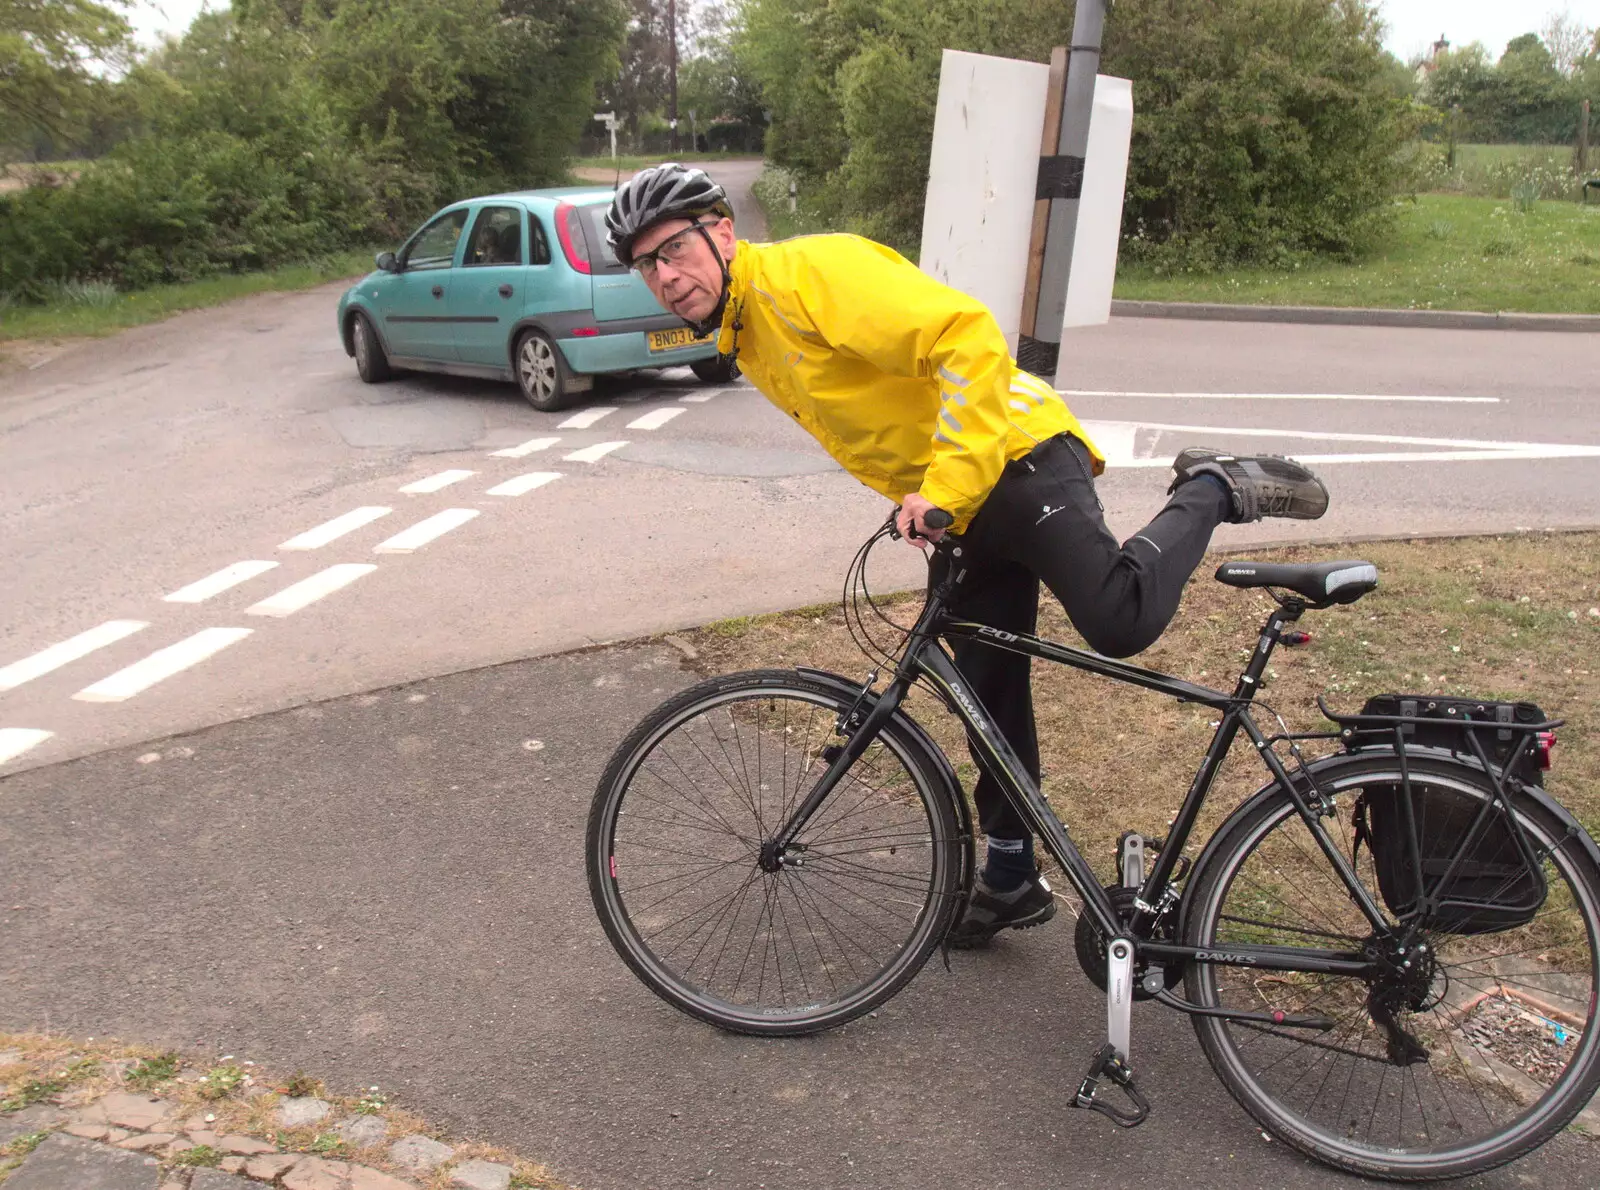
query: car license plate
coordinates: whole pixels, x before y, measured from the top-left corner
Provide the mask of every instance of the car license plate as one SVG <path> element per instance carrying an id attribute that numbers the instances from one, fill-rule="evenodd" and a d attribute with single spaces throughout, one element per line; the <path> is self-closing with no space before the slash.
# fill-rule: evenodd
<path id="1" fill-rule="evenodd" d="M 683 327 L 669 330 L 653 331 L 648 333 L 649 351 L 654 352 L 710 343 L 714 337 L 711 333 L 698 337 L 691 328 Z"/>

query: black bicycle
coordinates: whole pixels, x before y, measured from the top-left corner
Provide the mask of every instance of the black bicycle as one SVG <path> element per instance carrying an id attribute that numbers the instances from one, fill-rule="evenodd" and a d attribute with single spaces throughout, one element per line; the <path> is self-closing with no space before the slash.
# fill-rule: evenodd
<path id="1" fill-rule="evenodd" d="M 893 522 L 863 545 L 847 577 L 845 611 L 859 642 L 889 668 L 884 687 L 810 669 L 751 671 L 708 680 L 665 702 L 620 744 L 599 782 L 587 830 L 587 869 L 596 912 L 622 959 L 663 1000 L 722 1029 L 761 1035 L 799 1035 L 840 1025 L 879 1006 L 915 975 L 959 914 L 974 871 L 971 814 L 949 760 L 901 705 L 916 682 L 942 698 L 1081 901 L 1075 949 L 1087 975 L 1108 994 L 1108 1034 L 1074 1100 L 1130 1127 L 1149 1111 L 1128 1060 L 1131 1001 L 1149 998 L 1190 1015 L 1207 1058 L 1231 1094 L 1270 1133 L 1322 1162 L 1366 1176 L 1415 1181 L 1465 1176 L 1519 1158 L 1571 1123 L 1600 1086 L 1600 1037 L 1594 1027 L 1600 974 L 1600 850 L 1541 784 L 1558 722 L 1529 704 L 1415 695 L 1378 695 L 1353 715 L 1320 704 L 1336 731 L 1266 734 L 1251 703 L 1284 630 L 1309 610 L 1351 603 L 1377 588 L 1377 568 L 1358 560 L 1299 565 L 1225 562 L 1215 576 L 1231 587 L 1266 589 L 1277 601 L 1232 692 L 1223 692 L 1080 649 L 959 619 L 945 610 L 962 570 L 960 540 L 948 537 L 932 553 L 926 605 L 890 649 L 871 637 L 890 621 L 865 589 L 865 559 Z M 1116 883 L 1105 888 L 953 664 L 940 639 L 971 638 L 1215 709 L 1220 723 L 1165 839 L 1122 836 Z M 1270 781 L 1233 811 L 1191 862 L 1184 849 L 1219 766 L 1241 731 L 1270 772 Z M 1303 742 L 1320 741 L 1329 754 L 1307 760 Z"/>

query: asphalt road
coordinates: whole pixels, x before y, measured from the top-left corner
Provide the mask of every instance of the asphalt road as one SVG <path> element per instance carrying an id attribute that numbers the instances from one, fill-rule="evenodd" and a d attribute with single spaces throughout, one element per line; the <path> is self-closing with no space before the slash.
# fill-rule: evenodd
<path id="1" fill-rule="evenodd" d="M 1262 1140 L 1204 1067 L 1186 1024 L 1154 1009 L 1138 1013 L 1135 1051 L 1158 1114 L 1130 1137 L 1065 1108 L 1104 1020 L 1058 926 L 928 971 L 877 1016 L 813 1041 L 770 1043 L 721 1036 L 656 1003 L 609 952 L 582 889 L 580 833 L 603 757 L 642 711 L 688 679 L 672 651 L 649 645 L 567 650 L 835 597 L 849 556 L 887 509 L 749 388 L 706 390 L 680 372 L 604 384 L 577 419 L 531 411 L 509 387 L 422 376 L 362 386 L 334 336 L 330 287 L 183 315 L 0 377 L 0 541 L 0 987 L 0 1022 L 243 1051 L 353 1087 L 378 1080 L 436 1119 L 548 1158 L 583 1186 L 1031 1186 L 1065 1179 L 1122 1186 L 1157 1179 L 1321 1186 L 1336 1179 Z M 1172 453 L 1193 441 L 1315 458 L 1335 497 L 1325 521 L 1224 529 L 1215 543 L 1600 525 L 1600 436 L 1592 412 L 1593 340 L 1569 335 L 1118 320 L 1072 337 L 1067 398 L 1114 460 L 1100 487 L 1114 529 L 1131 534 L 1160 504 Z M 1485 1186 L 1594 1184 L 1593 1153 L 1566 1139 Z M 137 693 L 125 669 L 194 638 L 227 646 Z M 276 564 L 196 603 L 164 598 L 244 561 Z M 385 542 L 452 508 L 477 514 L 406 553 Z M 390 511 L 311 550 L 282 546 L 360 508 Z M 349 582 L 294 611 L 283 594 L 319 577 Z M 882 588 L 915 583 L 921 564 L 909 549 L 883 572 Z M 62 645 L 99 629 L 106 641 L 51 669 Z M 508 496 L 490 489 L 535 473 L 560 477 Z M 448 472 L 469 472 L 430 492 L 401 489 Z"/>

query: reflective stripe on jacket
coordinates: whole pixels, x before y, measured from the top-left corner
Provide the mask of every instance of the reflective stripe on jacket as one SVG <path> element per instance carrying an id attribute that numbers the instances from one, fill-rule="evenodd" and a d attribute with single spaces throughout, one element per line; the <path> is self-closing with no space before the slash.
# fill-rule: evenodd
<path id="1" fill-rule="evenodd" d="M 1017 368 L 994 317 L 982 303 L 933 279 L 886 246 L 852 235 L 829 233 L 762 245 L 739 240 L 730 270 L 730 295 L 718 342 L 724 353 L 737 349 L 741 370 L 766 397 L 805 427 L 852 476 L 898 503 L 913 492 L 953 514 L 956 532 L 965 529 L 999 478 L 1005 463 L 1060 432 L 1071 432 L 1087 443 L 1098 475 L 1105 461 L 1051 385 Z"/>

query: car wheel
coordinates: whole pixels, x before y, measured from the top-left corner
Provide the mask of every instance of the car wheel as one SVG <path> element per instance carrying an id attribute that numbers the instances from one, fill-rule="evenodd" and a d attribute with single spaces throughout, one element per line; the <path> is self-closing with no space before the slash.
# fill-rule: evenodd
<path id="1" fill-rule="evenodd" d="M 518 341 L 515 358 L 517 382 L 525 399 L 538 410 L 549 412 L 562 410 L 574 402 L 573 375 L 556 345 L 542 331 L 527 331 Z"/>
<path id="2" fill-rule="evenodd" d="M 369 319 L 365 314 L 358 312 L 353 318 L 351 331 L 353 348 L 359 375 L 366 383 L 377 383 L 390 379 L 393 372 L 381 342 Z"/>
<path id="3" fill-rule="evenodd" d="M 726 384 L 737 380 L 741 374 L 736 356 L 719 355 L 713 358 L 693 361 L 690 366 L 697 378 L 706 384 Z"/>

